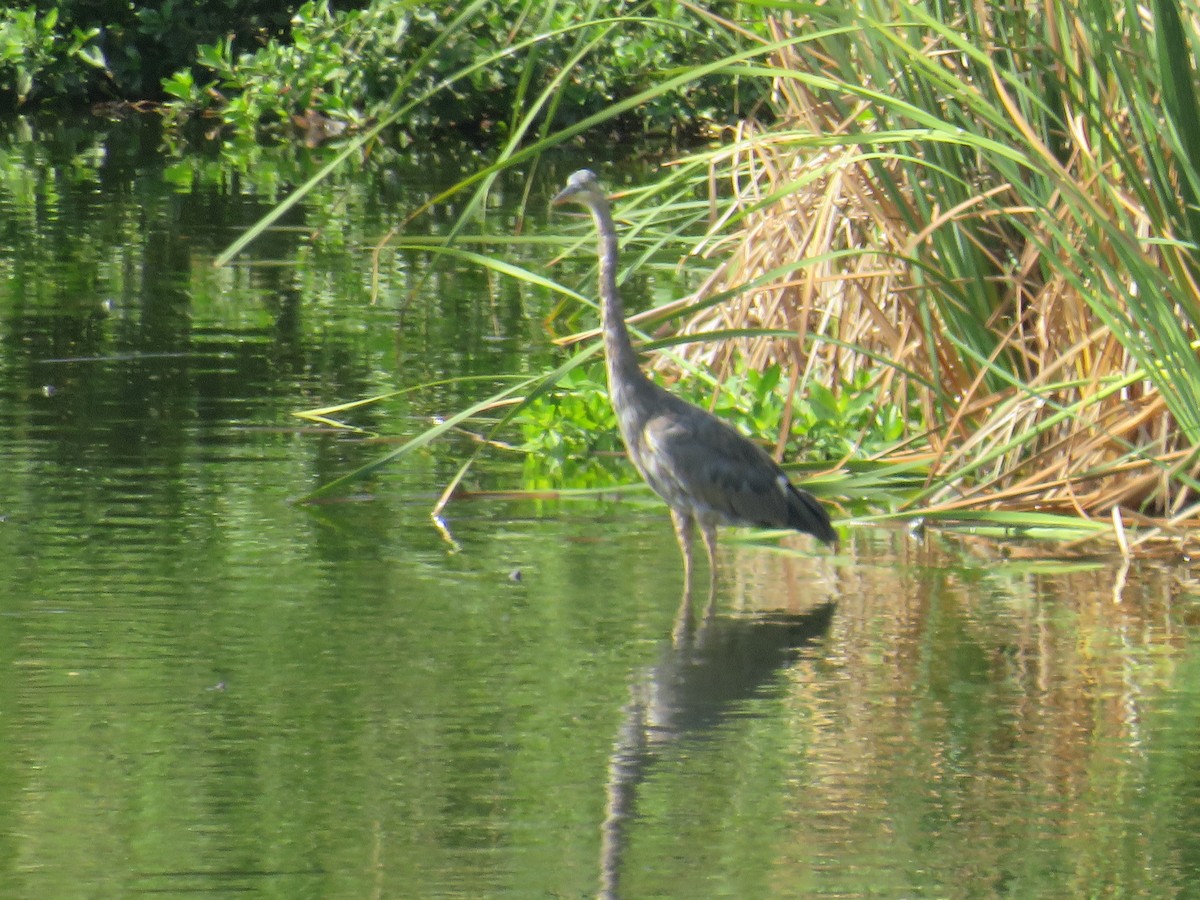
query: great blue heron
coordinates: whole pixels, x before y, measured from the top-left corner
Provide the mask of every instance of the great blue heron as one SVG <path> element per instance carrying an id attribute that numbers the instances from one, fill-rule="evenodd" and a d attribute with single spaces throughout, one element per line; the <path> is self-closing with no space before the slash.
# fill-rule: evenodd
<path id="1" fill-rule="evenodd" d="M 792 528 L 814 536 L 826 544 L 836 544 L 837 535 L 823 506 L 810 494 L 795 487 L 767 453 L 717 417 L 678 398 L 652 382 L 642 373 L 624 321 L 623 305 L 616 286 L 617 239 L 609 202 L 595 174 L 587 169 L 576 171 L 552 203 L 576 202 L 589 208 L 598 231 L 599 281 L 602 326 L 610 399 L 629 458 L 647 483 L 668 504 L 684 562 L 685 596 L 691 597 L 693 530 L 698 523 L 710 564 L 710 597 L 715 591 L 717 575 L 716 552 L 716 525 L 725 524 Z"/>

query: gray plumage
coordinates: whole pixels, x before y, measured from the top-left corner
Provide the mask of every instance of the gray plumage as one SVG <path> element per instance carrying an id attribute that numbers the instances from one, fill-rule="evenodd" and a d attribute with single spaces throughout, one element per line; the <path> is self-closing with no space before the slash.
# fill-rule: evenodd
<path id="1" fill-rule="evenodd" d="M 570 176 L 567 186 L 555 197 L 553 203 L 577 202 L 589 208 L 599 233 L 601 315 L 610 398 L 630 460 L 653 490 L 668 503 L 684 559 L 686 590 L 690 591 L 694 526 L 699 525 L 710 562 L 710 587 L 716 583 L 716 525 L 729 524 L 797 529 L 831 545 L 838 540 L 826 510 L 812 495 L 793 486 L 773 459 L 762 449 L 715 416 L 672 395 L 648 379 L 640 369 L 624 320 L 623 304 L 616 287 L 617 238 L 608 200 L 593 171 L 581 169 Z"/>

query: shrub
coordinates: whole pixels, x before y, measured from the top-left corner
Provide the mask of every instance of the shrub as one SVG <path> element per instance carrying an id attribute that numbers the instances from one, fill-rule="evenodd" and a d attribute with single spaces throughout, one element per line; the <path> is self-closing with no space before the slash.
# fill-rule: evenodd
<path id="1" fill-rule="evenodd" d="M 96 71 L 107 72 L 105 59 L 96 42 L 101 30 L 94 26 L 87 29 L 61 27 L 57 9 L 50 9 L 41 14 L 35 7 L 0 9 L 0 95 L 7 94 L 17 106 L 34 97 L 81 96 Z"/>
<path id="2" fill-rule="evenodd" d="M 416 107 L 402 125 L 409 136 L 420 137 L 449 130 L 504 135 L 521 113 L 524 101 L 564 67 L 585 36 L 606 33 L 594 54 L 562 83 L 551 117 L 553 122 L 577 121 L 638 92 L 669 72 L 736 45 L 737 34 L 681 3 L 622 0 L 611 5 L 607 18 L 588 23 L 585 3 L 525 1 L 521 6 L 489 0 L 463 6 L 429 7 L 378 1 L 360 9 L 337 9 L 327 0 L 309 0 L 294 15 L 289 34 L 248 53 L 232 40 L 220 40 L 198 49 L 195 68 L 178 71 L 163 83 L 176 114 L 215 113 L 230 130 L 244 135 L 273 130 L 293 116 L 312 114 L 351 125 L 382 116 L 403 99 L 428 96 L 431 100 Z M 735 81 L 699 80 L 686 89 L 664 95 L 628 114 L 619 128 L 694 132 L 709 122 L 730 120 L 739 104 Z M 718 3 L 713 10 L 732 12 L 738 4 Z"/>

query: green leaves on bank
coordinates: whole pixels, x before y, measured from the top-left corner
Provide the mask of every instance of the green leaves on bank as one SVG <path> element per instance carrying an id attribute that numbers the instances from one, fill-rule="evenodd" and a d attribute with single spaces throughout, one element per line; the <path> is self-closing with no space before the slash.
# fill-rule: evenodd
<path id="1" fill-rule="evenodd" d="M 87 81 L 97 72 L 107 73 L 106 62 L 98 41 L 101 31 L 98 27 L 85 28 L 61 26 L 58 8 L 42 10 L 34 6 L 0 9 L 0 98 L 9 93 L 18 107 L 34 96 L 45 98 L 78 95 Z"/>
<path id="2" fill-rule="evenodd" d="M 402 140 L 426 144 L 437 136 L 472 137 L 486 141 L 505 140 L 520 128 L 527 101 L 558 80 L 552 103 L 544 112 L 545 121 L 562 126 L 594 116 L 702 59 L 744 47 L 744 38 L 719 24 L 719 17 L 733 12 L 740 4 L 721 1 L 705 11 L 665 0 L 621 0 L 615 4 L 583 0 L 526 0 L 518 4 L 481 0 L 465 4 L 434 5 L 375 0 L 359 8 L 343 8 L 325 0 L 311 0 L 297 9 L 288 32 L 249 53 L 230 37 L 198 48 L 195 65 L 178 71 L 163 82 L 176 120 L 201 115 L 220 120 L 227 140 L 240 141 L 296 134 L 317 142 L 390 116 L 402 102 L 414 97 L 436 97 L 436 101 L 414 105 L 395 126 Z M 697 132 L 703 123 L 728 120 L 739 103 L 758 98 L 725 79 L 699 78 L 678 90 L 656 94 L 620 117 L 622 131 Z M 577 68 L 572 57 L 583 33 L 621 22 L 588 69 Z"/>

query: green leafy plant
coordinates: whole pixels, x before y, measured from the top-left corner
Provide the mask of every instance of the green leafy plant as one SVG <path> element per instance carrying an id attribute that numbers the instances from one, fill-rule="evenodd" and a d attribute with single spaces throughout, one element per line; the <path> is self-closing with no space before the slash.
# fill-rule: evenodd
<path id="1" fill-rule="evenodd" d="M 603 363 L 595 363 L 572 369 L 560 378 L 555 388 L 530 402 L 513 418 L 524 439 L 522 449 L 527 452 L 526 485 L 567 484 L 583 487 L 615 482 L 628 475 L 615 415 L 609 403 Z"/>
<path id="2" fill-rule="evenodd" d="M 6 92 L 12 95 L 19 106 L 35 95 L 77 95 L 89 78 L 91 71 L 106 71 L 105 58 L 96 42 L 101 30 L 95 26 L 86 30 L 60 27 L 58 10 L 53 8 L 41 13 L 34 7 L 0 9 L 0 93 Z"/>
<path id="3" fill-rule="evenodd" d="M 376 4 L 364 10 L 333 11 L 326 1 L 304 3 L 293 17 L 289 41 L 272 41 L 252 52 L 240 52 L 230 36 L 196 48 L 196 66 L 216 78 L 203 83 L 189 70 L 181 70 L 163 81 L 163 90 L 173 98 L 170 107 L 176 116 L 210 108 L 237 134 L 250 138 L 284 124 L 292 114 L 312 113 L 347 124 L 361 122 L 375 87 L 397 83 L 404 74 L 393 47 L 406 39 L 412 21 L 420 15 L 401 4 Z"/>
<path id="4" fill-rule="evenodd" d="M 410 108 L 400 125 L 413 140 L 451 131 L 509 136 L 527 98 L 566 69 L 577 40 L 571 33 L 608 28 L 598 64 L 586 74 L 575 68 L 561 80 L 545 115 L 559 122 L 578 121 L 636 93 L 715 46 L 733 49 L 742 38 L 714 23 L 715 12 L 700 13 L 689 6 L 658 0 L 620 0 L 589 25 L 601 5 L 584 2 L 524 2 L 521 6 L 489 0 L 442 8 L 377 0 L 360 9 L 337 9 L 327 0 L 310 0 L 296 11 L 288 34 L 248 53 L 226 38 L 197 49 L 195 68 L 211 77 L 183 69 L 163 81 L 176 120 L 202 111 L 218 116 L 230 132 L 247 138 L 274 131 L 291 116 L 312 113 L 350 124 L 384 117 L 403 98 L 437 93 L 437 101 Z M 675 91 L 662 93 L 626 113 L 624 128 L 694 130 L 710 120 L 727 120 L 738 103 L 735 82 L 701 78 Z M 715 4 L 729 13 L 738 4 Z"/>
<path id="5" fill-rule="evenodd" d="M 776 436 L 790 414 L 790 425 L 783 458 L 827 462 L 863 460 L 883 454 L 921 426 L 894 403 L 886 400 L 864 371 L 834 390 L 813 382 L 802 391 L 790 392 L 777 364 L 758 372 L 739 360 L 732 372 L 716 389 L 715 403 L 710 389 L 702 379 L 688 379 L 671 390 L 701 407 L 710 408 L 721 418 L 750 437 Z M 602 362 L 571 369 L 551 390 L 527 404 L 515 418 L 524 438 L 523 448 L 528 454 L 527 483 L 567 484 L 578 487 L 595 486 L 598 471 L 613 479 L 627 480 L 631 475 L 622 458 L 624 452 L 609 401 Z"/>
<path id="6" fill-rule="evenodd" d="M 906 414 L 904 408 L 884 398 L 878 385 L 872 382 L 870 372 L 859 370 L 835 393 L 820 383 L 810 384 L 804 397 L 797 401 L 797 416 L 791 428 L 797 442 L 809 445 L 815 454 L 828 460 L 873 458 L 884 455 L 908 436 L 921 430 L 922 424 L 917 414 Z"/>
<path id="7" fill-rule="evenodd" d="M 143 101 L 160 99 L 163 79 L 193 62 L 197 47 L 230 36 L 240 52 L 261 45 L 285 33 L 291 15 L 287 5 L 265 0 L 165 0 L 156 4 L 105 2 L 91 0 L 29 0 L 21 5 L 0 4 L 0 101 L 17 103 L 90 102 L 98 99 Z M 182 76 L 173 79 L 177 89 Z"/>

